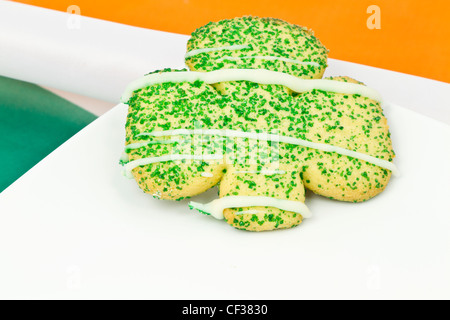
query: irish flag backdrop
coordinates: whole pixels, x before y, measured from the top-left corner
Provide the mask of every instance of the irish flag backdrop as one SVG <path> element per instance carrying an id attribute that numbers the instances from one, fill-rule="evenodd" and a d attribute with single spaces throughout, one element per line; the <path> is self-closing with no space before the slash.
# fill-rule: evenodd
<path id="1" fill-rule="evenodd" d="M 210 21 L 245 15 L 271 16 L 311 28 L 330 50 L 330 57 L 443 81 L 450 82 L 450 22 L 449 16 L 450 0 L 421 1 L 417 0 L 317 0 L 313 1 L 299 0 L 230 0 L 226 1 L 202 0 L 130 0 L 126 1 L 86 0 L 22 0 L 17 2 L 72 13 L 75 7 L 81 15 L 140 27 L 183 34 L 189 34 L 198 27 Z M 20 81 L 0 77 L 0 148 L 4 151 L 0 160 L 0 166 L 4 169 L 0 177 L 0 192 L 63 142 L 96 118 L 82 103 L 72 103 L 41 87 Z M 95 103 L 89 102 L 90 107 Z"/>
<path id="2" fill-rule="evenodd" d="M 330 50 L 330 57 L 402 72 L 443 81 L 450 82 L 450 18 L 450 1 L 446 0 L 423 1 L 419 0 L 301 0 L 230 0 L 226 1 L 204 0 L 129 0 L 125 1 L 89 0 L 22 0 L 18 2 L 64 11 L 72 5 L 78 6 L 82 15 L 153 29 L 185 34 L 189 34 L 198 27 L 210 21 L 245 15 L 267 16 L 280 18 L 313 29 Z M 370 9 L 375 5 L 379 8 L 380 24 L 381 29 L 370 29 L 367 25 L 371 15 L 377 13 Z"/>

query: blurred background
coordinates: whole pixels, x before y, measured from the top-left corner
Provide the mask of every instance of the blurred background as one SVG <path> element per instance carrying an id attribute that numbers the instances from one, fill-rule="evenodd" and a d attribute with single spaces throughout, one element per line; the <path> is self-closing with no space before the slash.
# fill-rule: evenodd
<path id="1" fill-rule="evenodd" d="M 2 153 L 0 165 L 4 170 L 0 175 L 0 192 L 77 132 L 117 104 L 123 83 L 119 82 L 109 88 L 113 77 L 122 78 L 124 83 L 148 71 L 168 54 L 183 58 L 184 48 L 172 47 L 169 41 L 180 38 L 166 34 L 154 35 L 160 41 L 151 40 L 143 30 L 128 28 L 123 25 L 188 35 L 198 27 L 212 21 L 246 15 L 275 17 L 313 29 L 316 35 L 330 50 L 330 58 L 357 63 L 450 83 L 450 0 L 421 1 L 417 0 L 276 0 L 230 0 L 226 1 L 202 0 L 131 0 L 124 1 L 88 0 L 36 0 L 6 1 L 0 0 L 0 149 Z M 130 73 L 121 75 L 121 70 L 107 70 L 108 63 L 112 64 L 115 55 L 119 61 L 128 61 Z M 77 20 L 71 21 L 68 14 L 99 19 L 104 21 L 83 21 L 83 28 L 76 34 L 69 29 L 77 28 Z M 92 61 L 80 60 L 65 70 L 66 53 L 72 54 L 74 60 L 79 52 L 83 59 L 91 54 Z M 84 51 L 74 46 L 86 40 L 87 46 Z M 91 39 L 90 30 L 105 30 Z M 145 60 L 151 60 L 155 63 L 143 68 Z M 47 8 L 60 13 L 54 14 L 38 8 Z M 146 50 L 153 52 L 152 58 L 146 57 Z M 97 86 L 102 75 L 104 85 Z"/>
<path id="2" fill-rule="evenodd" d="M 206 0 L 129 0 L 125 1 L 89 0 L 23 0 L 19 2 L 67 12 L 70 5 L 77 5 L 83 15 L 140 27 L 183 34 L 189 34 L 198 27 L 209 22 L 245 15 L 267 16 L 274 17 L 311 28 L 321 40 L 330 50 L 330 57 L 443 81 L 450 82 L 450 1 L 446 0 L 423 1 L 419 0 L 326 0 L 230 0 L 226 1 Z M 366 10 L 373 5 L 380 7 L 381 29 L 368 29 L 367 22 L 371 15 Z"/>

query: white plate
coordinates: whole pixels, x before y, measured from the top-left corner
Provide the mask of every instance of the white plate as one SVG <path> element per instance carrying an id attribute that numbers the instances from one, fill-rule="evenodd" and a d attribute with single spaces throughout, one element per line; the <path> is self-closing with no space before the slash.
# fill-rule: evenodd
<path id="1" fill-rule="evenodd" d="M 307 204 L 315 215 L 297 228 L 275 232 L 253 233 L 236 230 L 225 223 L 189 210 L 185 202 L 158 201 L 140 191 L 135 182 L 122 177 L 118 161 L 123 148 L 126 110 L 125 105 L 119 105 L 75 136 L 40 163 L 0 195 L 0 298 L 83 298 L 290 299 L 329 298 L 450 298 L 450 171 L 450 126 L 398 106 L 388 105 L 385 110 L 390 126 L 397 157 L 395 161 L 402 173 L 401 177 L 392 179 L 385 192 L 372 200 L 361 204 L 340 203 L 308 193 Z M 377 87 L 397 84 L 391 72 L 331 60 L 330 71 L 350 70 L 350 74 Z M 414 78 L 424 90 L 434 90 L 429 80 Z M 407 81 L 411 81 L 410 76 L 400 75 Z M 418 87 L 410 89 L 417 95 Z"/>

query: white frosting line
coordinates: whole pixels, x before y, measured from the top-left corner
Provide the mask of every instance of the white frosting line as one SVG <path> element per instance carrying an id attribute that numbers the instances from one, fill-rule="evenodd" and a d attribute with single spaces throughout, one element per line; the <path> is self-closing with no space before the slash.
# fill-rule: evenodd
<path id="1" fill-rule="evenodd" d="M 202 172 L 201 175 L 203 177 L 213 177 L 213 174 L 210 172 Z"/>
<path id="2" fill-rule="evenodd" d="M 286 174 L 286 171 L 282 170 L 260 170 L 262 171 L 254 170 L 250 170 L 246 171 L 242 170 L 240 171 L 235 171 L 231 173 L 236 174 L 248 174 L 246 173 L 254 174 L 273 175 L 282 174 Z"/>
<path id="3" fill-rule="evenodd" d="M 193 208 L 209 214 L 215 218 L 220 220 L 224 219 L 223 210 L 229 208 L 258 207 L 272 207 L 287 211 L 298 213 L 304 218 L 311 218 L 312 214 L 304 203 L 297 201 L 287 200 L 261 196 L 227 196 L 222 198 L 214 200 L 210 203 L 204 204 L 196 202 L 190 202 L 189 205 Z M 245 212 L 238 213 L 236 214 L 244 214 Z"/>
<path id="4" fill-rule="evenodd" d="M 217 59 L 217 61 L 230 60 L 254 59 L 261 60 L 265 60 L 282 61 L 295 64 L 308 65 L 313 66 L 320 67 L 320 64 L 316 62 L 301 61 L 299 60 L 291 59 L 282 57 L 268 56 L 248 56 L 238 57 L 224 56 L 224 57 Z"/>
<path id="5" fill-rule="evenodd" d="M 120 158 L 120 162 L 125 163 L 129 161 L 129 157 L 127 153 L 124 151 L 121 156 Z"/>
<path id="6" fill-rule="evenodd" d="M 203 53 L 226 50 L 235 51 L 244 49 L 248 49 L 251 47 L 248 45 L 234 45 L 230 46 L 225 46 L 213 48 L 205 48 L 192 50 L 186 53 L 185 57 L 186 59 L 193 56 Z"/>
<path id="7" fill-rule="evenodd" d="M 132 170 L 140 166 L 142 166 L 155 163 L 172 161 L 183 160 L 214 160 L 223 159 L 223 154 L 196 155 L 186 154 L 173 154 L 171 155 L 167 155 L 158 157 L 144 158 L 128 162 L 128 163 L 124 165 L 124 175 L 129 178 L 133 178 Z"/>
<path id="8" fill-rule="evenodd" d="M 279 72 L 262 69 L 225 69 L 208 72 L 195 72 L 189 71 L 157 73 L 147 75 L 130 83 L 126 89 L 121 99 L 126 104 L 136 90 L 157 84 L 171 82 L 176 83 L 202 81 L 208 84 L 233 81 L 249 81 L 261 84 L 265 84 L 282 85 L 289 88 L 293 91 L 299 93 L 307 92 L 315 89 L 320 90 L 350 95 L 357 94 L 377 101 L 382 102 L 382 97 L 377 91 L 364 85 L 325 79 L 301 79 L 286 73 Z"/>
<path id="9" fill-rule="evenodd" d="M 386 160 L 381 159 L 362 153 L 331 145 L 320 143 L 311 142 L 306 140 L 274 134 L 263 134 L 233 130 L 205 129 L 199 132 L 200 134 L 207 135 L 213 135 L 230 137 L 235 138 L 242 138 L 266 141 L 274 141 L 311 148 L 327 152 L 332 152 L 358 159 L 378 166 L 382 168 L 390 170 L 396 176 L 400 175 L 396 165 Z M 195 130 L 177 129 L 176 130 L 158 131 L 147 133 L 142 133 L 137 136 L 155 136 L 157 137 L 166 136 L 187 135 L 196 134 Z"/>
<path id="10" fill-rule="evenodd" d="M 148 141 L 142 142 L 129 144 L 125 146 L 125 151 L 129 150 L 138 149 L 145 146 L 155 144 L 172 144 L 177 142 L 181 142 L 183 140 L 177 139 L 172 139 L 168 140 L 152 141 Z"/>

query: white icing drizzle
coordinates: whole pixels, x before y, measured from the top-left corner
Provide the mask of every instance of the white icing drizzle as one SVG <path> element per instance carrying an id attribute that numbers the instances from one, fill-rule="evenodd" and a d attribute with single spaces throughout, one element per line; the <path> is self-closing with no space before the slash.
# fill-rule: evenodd
<path id="1" fill-rule="evenodd" d="M 186 59 L 193 56 L 203 53 L 226 50 L 235 51 L 252 48 L 248 45 L 233 45 L 229 46 L 225 46 L 212 48 L 205 48 L 192 50 L 186 53 L 185 57 Z"/>
<path id="2" fill-rule="evenodd" d="M 272 175 L 283 174 L 281 175 L 286 174 L 286 171 L 282 170 L 259 170 L 261 171 L 255 170 L 242 170 L 240 171 L 235 171 L 231 173 L 236 174 L 248 174 L 246 173 L 255 174 Z"/>
<path id="3" fill-rule="evenodd" d="M 122 154 L 120 158 L 120 162 L 124 163 L 129 162 L 129 156 L 126 152 L 122 152 Z"/>
<path id="4" fill-rule="evenodd" d="M 248 59 L 267 60 L 278 61 L 282 61 L 295 64 L 308 65 L 313 66 L 320 67 L 320 64 L 316 62 L 301 61 L 299 60 L 273 56 L 247 56 L 237 57 L 225 56 L 218 59 L 217 60 L 217 61 L 230 60 L 239 60 Z"/>
<path id="5" fill-rule="evenodd" d="M 201 175 L 203 177 L 213 177 L 213 174 L 210 172 L 202 172 Z"/>
<path id="6" fill-rule="evenodd" d="M 382 102 L 382 97 L 377 91 L 366 86 L 359 84 L 326 79 L 301 79 L 289 74 L 285 73 L 262 69 L 223 69 L 209 72 L 197 72 L 189 71 L 160 73 L 150 74 L 134 81 L 128 85 L 121 99 L 125 104 L 130 99 L 135 91 L 150 86 L 161 83 L 172 82 L 176 83 L 202 81 L 208 84 L 233 81 L 249 81 L 261 84 L 265 84 L 282 85 L 289 88 L 293 91 L 299 93 L 307 92 L 315 89 L 320 90 L 350 95 L 357 94 L 377 101 Z"/>
<path id="7" fill-rule="evenodd" d="M 185 140 L 181 139 L 170 139 L 168 140 L 146 141 L 142 142 L 132 143 L 125 146 L 125 151 L 127 151 L 141 148 L 142 147 L 149 145 L 158 144 L 172 144 L 182 142 Z M 224 138 L 218 138 L 220 139 L 216 139 L 212 142 L 218 142 L 227 140 Z M 145 134 L 140 134 L 136 136 L 138 137 L 143 135 Z M 199 134 L 201 133 L 196 133 Z"/>
<path id="8" fill-rule="evenodd" d="M 395 176 L 399 176 L 399 172 L 396 165 L 386 160 L 380 159 L 366 154 L 327 144 L 313 142 L 297 138 L 273 134 L 263 134 L 234 130 L 227 130 L 211 129 L 197 130 L 175 129 L 176 130 L 157 131 L 139 134 L 138 136 L 153 136 L 158 137 L 165 136 L 188 135 L 195 134 L 210 135 L 214 135 L 235 138 L 242 138 L 266 141 L 274 141 L 311 148 L 327 152 L 332 152 L 362 160 L 380 167 L 391 171 Z M 145 159 L 136 160 L 129 163 L 126 166 L 140 160 L 146 160 Z M 147 158 L 149 161 L 157 158 Z M 134 168 L 141 164 L 137 164 Z M 153 161 L 153 163 L 158 161 Z"/>
<path id="9" fill-rule="evenodd" d="M 123 172 L 125 176 L 129 178 L 133 178 L 132 170 L 140 166 L 142 166 L 155 163 L 172 161 L 183 160 L 214 160 L 223 159 L 223 154 L 196 155 L 188 154 L 171 154 L 173 155 L 168 155 L 157 157 L 144 158 L 128 162 L 123 167 Z"/>
<path id="10" fill-rule="evenodd" d="M 125 151 L 129 150 L 138 149 L 145 146 L 155 144 L 171 144 L 183 141 L 184 140 L 178 139 L 169 139 L 171 140 L 167 140 L 149 141 L 141 142 L 129 144 L 125 146 Z"/>
<path id="11" fill-rule="evenodd" d="M 312 214 L 304 203 L 297 201 L 288 200 L 262 196 L 228 196 L 214 200 L 210 203 L 204 204 L 196 202 L 190 202 L 189 206 L 193 208 L 209 214 L 215 218 L 220 220 L 224 219 L 223 210 L 229 208 L 258 207 L 272 207 L 300 214 L 304 218 L 311 218 Z M 242 212 L 238 212 L 237 214 L 242 214 L 246 211 Z"/>

